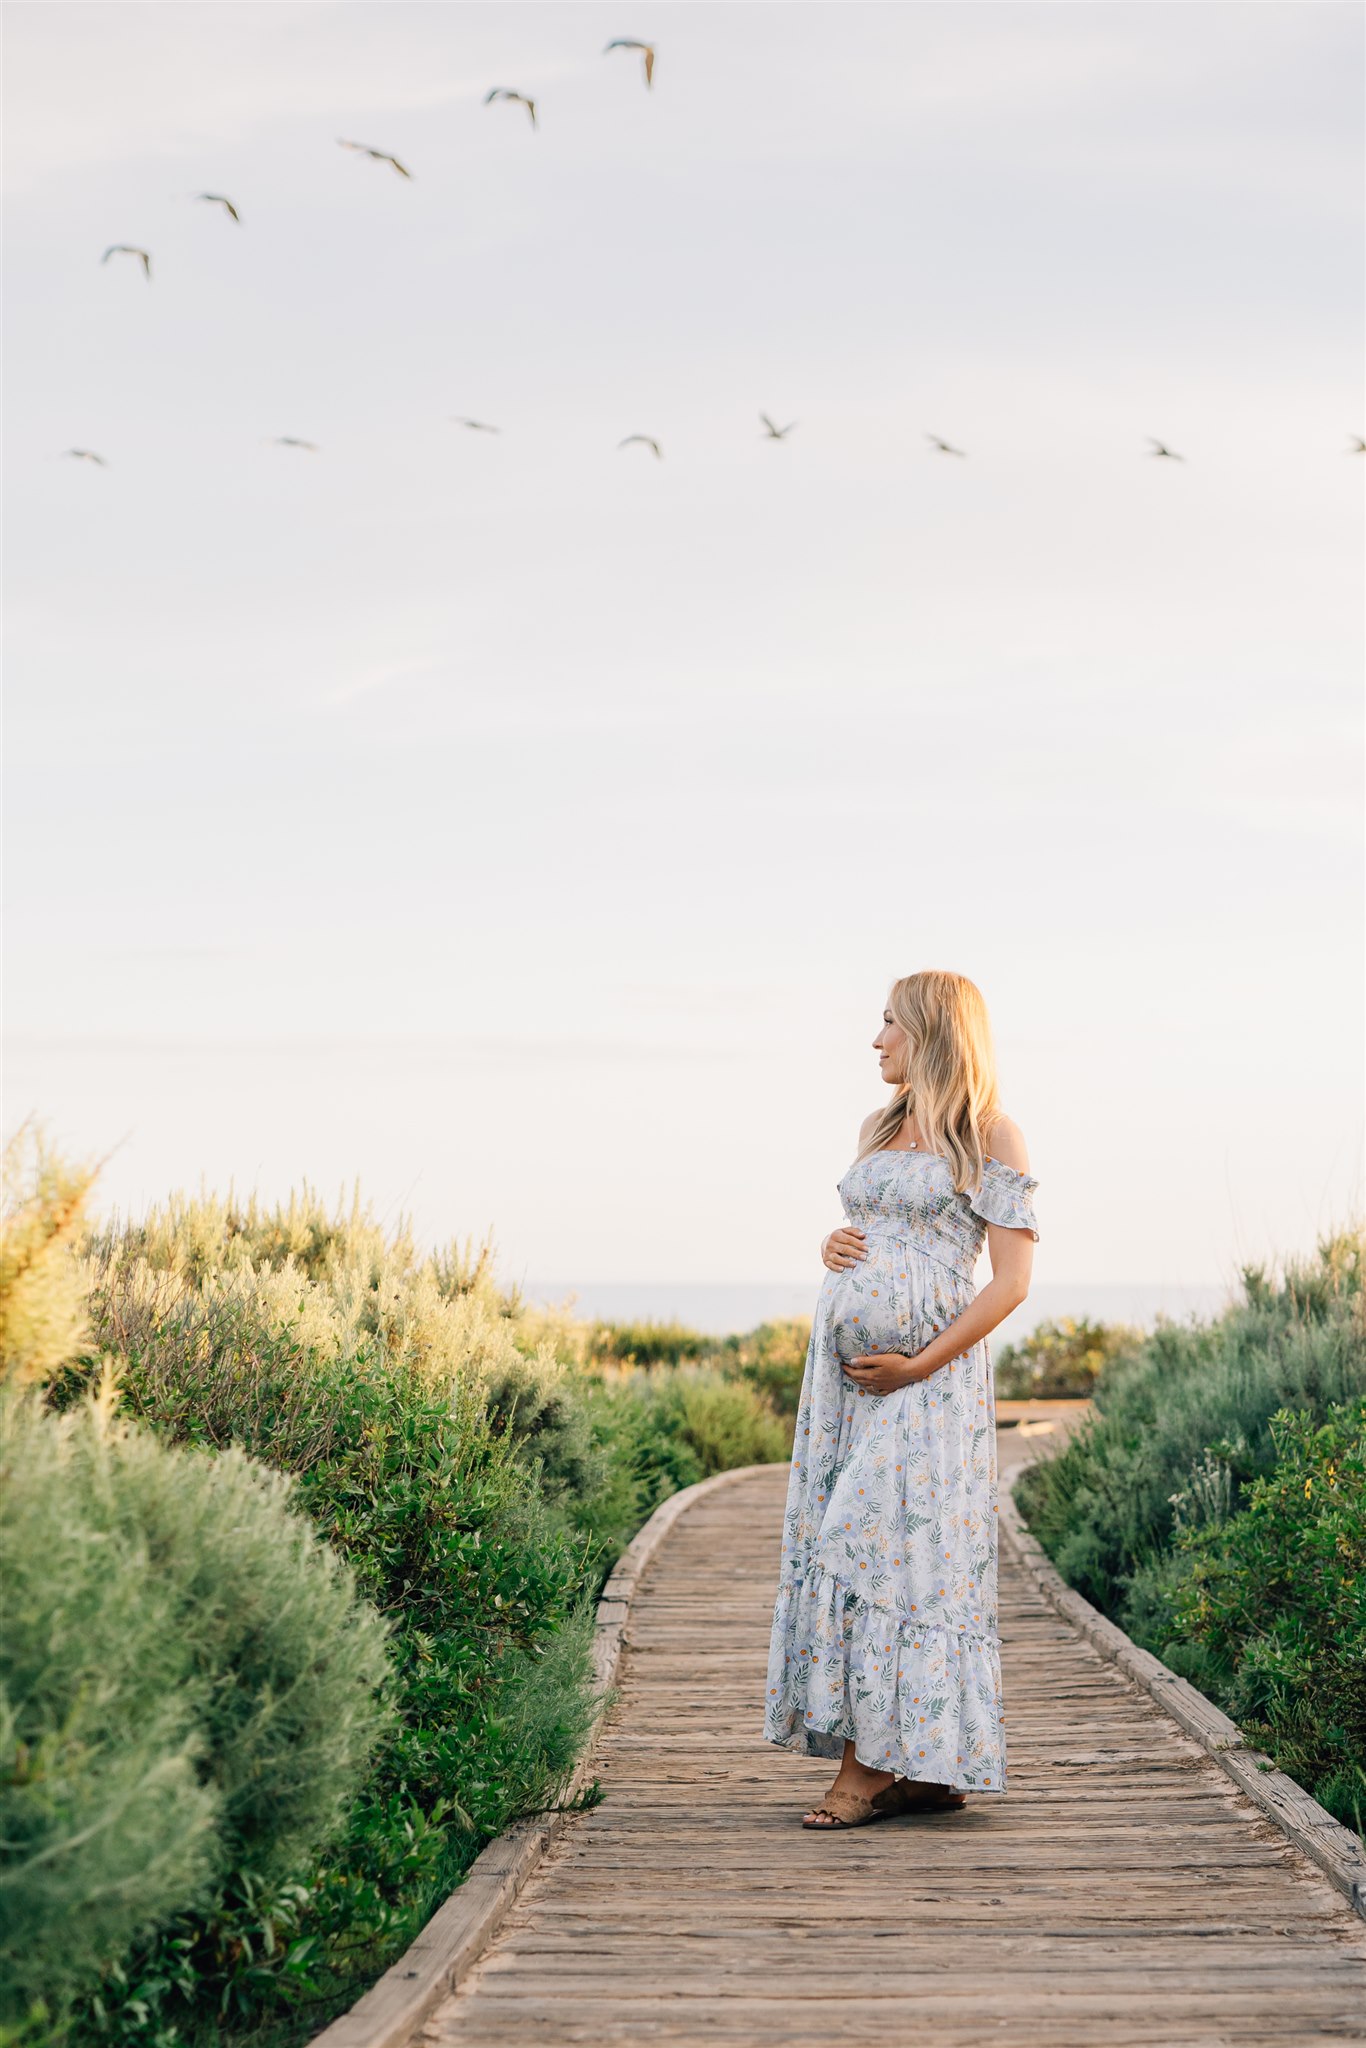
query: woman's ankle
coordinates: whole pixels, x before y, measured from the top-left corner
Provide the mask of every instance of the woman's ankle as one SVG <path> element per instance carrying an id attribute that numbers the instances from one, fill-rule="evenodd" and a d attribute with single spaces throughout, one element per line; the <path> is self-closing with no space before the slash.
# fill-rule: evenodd
<path id="1" fill-rule="evenodd" d="M 842 1762 L 836 1781 L 852 1782 L 861 1785 L 873 1784 L 888 1785 L 895 1781 L 895 1772 L 864 1765 L 860 1760 L 850 1758 Z"/>

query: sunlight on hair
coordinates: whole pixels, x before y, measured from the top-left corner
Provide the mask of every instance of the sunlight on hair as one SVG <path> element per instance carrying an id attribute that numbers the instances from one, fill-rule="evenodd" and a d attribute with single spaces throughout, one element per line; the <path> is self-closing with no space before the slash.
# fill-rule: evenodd
<path id="1" fill-rule="evenodd" d="M 960 1192 L 980 1184 L 990 1131 L 1002 1117 L 989 1015 L 979 988 L 965 976 L 946 970 L 924 970 L 898 979 L 891 988 L 886 1008 L 906 1036 L 905 1067 L 893 1096 L 859 1148 L 858 1159 L 881 1148 L 896 1136 L 909 1112 L 915 1115 L 922 1132 L 922 1150 L 944 1154 L 951 1162 L 954 1188 Z"/>

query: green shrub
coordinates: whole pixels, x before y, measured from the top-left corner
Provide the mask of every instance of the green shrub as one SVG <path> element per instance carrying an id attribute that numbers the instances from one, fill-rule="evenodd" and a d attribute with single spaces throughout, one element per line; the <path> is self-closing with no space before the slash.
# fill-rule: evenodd
<path id="1" fill-rule="evenodd" d="M 280 1447 L 296 1458 L 316 1444 L 327 1453 L 296 1473 L 293 1500 L 351 1569 L 359 1586 L 391 1622 L 392 1693 L 397 1711 L 342 1835 L 300 1895 L 242 1888 L 222 1912 L 178 1921 L 126 1963 L 127 1998 L 111 2005 L 107 2036 L 133 2039 L 129 2008 L 151 2004 L 161 2025 L 191 2025 L 195 2011 L 225 2006 L 241 2023 L 306 1999 L 334 2004 L 414 1934 L 483 1844 L 518 1815 L 550 1803 L 571 1771 L 592 1717 L 591 1615 L 585 1603 L 581 1544 L 559 1525 L 509 1439 L 490 1430 L 477 1386 L 457 1387 L 443 1400 L 410 1371 L 387 1369 L 365 1354 L 337 1364 L 293 1353 L 310 1400 L 296 1388 L 279 1447 L 272 1441 L 268 1410 L 253 1403 L 247 1448 L 269 1461 Z M 255 1389 L 268 1385 L 275 1367 L 266 1333 L 257 1332 Z M 164 1415 L 152 1404 L 139 1411 L 164 1429 L 195 1420 L 172 1398 Z M 137 1408 L 149 1392 L 130 1360 L 125 1397 Z M 159 1369 L 151 1378 L 158 1396 L 169 1391 Z M 238 1452 L 203 1461 L 211 1470 Z M 160 2008 L 147 1987 L 164 1986 Z"/>
<path id="2" fill-rule="evenodd" d="M 401 1713 L 394 1741 L 382 1757 L 373 1791 L 414 1796 L 426 1807 L 458 1813 L 465 1830 L 485 1837 L 550 1798 L 569 1771 L 592 1715 L 588 1617 L 582 1583 L 582 1546 L 562 1526 L 518 1456 L 517 1440 L 490 1427 L 478 1388 L 457 1385 L 444 1400 L 410 1378 L 355 1359 L 345 1379 L 316 1386 L 319 1402 L 330 1393 L 342 1406 L 329 1457 L 301 1474 L 298 1500 L 351 1565 L 379 1610 L 392 1616 Z M 560 1733 L 548 1750 L 527 1737 L 527 1720 L 542 1723 L 546 1701 L 532 1699 L 542 1665 L 566 1682 L 555 1703 Z"/>
<path id="3" fill-rule="evenodd" d="M 71 2040 L 108 2048 L 165 2048 L 269 2037 L 275 2048 L 318 2028 L 409 1941 L 489 1837 L 560 1796 L 595 1711 L 591 1601 L 615 1556 L 665 1495 L 724 1466 L 786 1456 L 789 1432 L 761 1393 L 731 1371 L 737 1346 L 675 1331 L 676 1366 L 589 1369 L 590 1327 L 526 1305 L 496 1284 L 488 1246 L 419 1256 L 405 1227 L 387 1234 L 355 1203 L 331 1215 L 309 1189 L 282 1206 L 177 1195 L 138 1224 L 107 1224 L 84 1240 L 89 1329 L 83 1348 L 48 1375 L 47 1401 L 59 1413 L 83 1399 L 106 1356 L 116 1361 L 124 1411 L 207 1465 L 247 1455 L 291 1478 L 293 1507 L 310 1519 L 388 1623 L 393 1717 L 337 1838 L 305 1867 L 234 1868 L 209 1899 L 163 1919 L 108 1967 Z"/>
<path id="4" fill-rule="evenodd" d="M 768 1321 L 749 1333 L 728 1339 L 724 1370 L 752 1386 L 780 1415 L 795 1420 L 810 1342 L 811 1320 L 808 1316 Z"/>
<path id="5" fill-rule="evenodd" d="M 1047 1399 L 1090 1398 L 1102 1371 L 1120 1356 L 1132 1354 L 1143 1342 L 1142 1332 L 1124 1325 L 1110 1325 L 1088 1319 L 1065 1318 L 1041 1322 L 1020 1344 L 1004 1346 L 994 1361 L 994 1388 L 998 1399 Z"/>
<path id="6" fill-rule="evenodd" d="M 811 1322 L 808 1316 L 769 1321 L 746 1333 L 717 1337 L 674 1323 L 615 1324 L 600 1322 L 592 1326 L 585 1359 L 590 1366 L 619 1364 L 645 1373 L 689 1367 L 710 1369 L 749 1384 L 776 1413 L 795 1418 L 810 1338 Z"/>
<path id="7" fill-rule="evenodd" d="M 548 1500 L 570 1503 L 572 1509 L 597 1497 L 608 1483 L 609 1458 L 605 1447 L 594 1438 L 590 1414 L 578 1379 L 567 1370 L 524 1357 L 490 1374 L 484 1390 L 485 1409 L 494 1434 L 510 1436 L 521 1458 L 535 1467 Z"/>
<path id="8" fill-rule="evenodd" d="M 194 1285 L 221 1273 L 293 1270 L 349 1300 L 358 1301 L 371 1335 L 382 1327 L 385 1312 L 416 1283 L 429 1282 L 437 1300 L 469 1303 L 487 1318 L 517 1319 L 524 1309 L 517 1290 L 498 1286 L 492 1244 L 454 1241 L 425 1258 L 419 1255 L 409 1224 L 402 1218 L 387 1231 L 361 1202 L 357 1183 L 349 1208 L 339 1203 L 334 1211 L 306 1181 L 282 1203 L 266 1205 L 254 1194 L 242 1202 L 229 1190 L 228 1196 L 172 1194 L 137 1223 L 114 1217 L 106 1227 L 89 1233 L 88 1248 L 101 1262 L 115 1256 L 119 1264 L 144 1262 L 153 1270 L 178 1273 Z"/>
<path id="9" fill-rule="evenodd" d="M 1120 1355 L 1099 1376 L 1090 1418 L 1059 1452 L 1026 1470 L 1016 1492 L 1029 1525 L 1069 1582 L 1228 1710 L 1248 1734 L 1346 1823 L 1361 1828 L 1366 1784 L 1366 1405 L 1366 1242 L 1358 1231 L 1326 1238 L 1313 1259 L 1289 1263 L 1278 1279 L 1257 1268 L 1245 1274 L 1244 1300 L 1211 1323 L 1161 1327 L 1134 1352 Z"/>
<path id="10" fill-rule="evenodd" d="M 588 1361 L 592 1366 L 611 1363 L 642 1368 L 673 1367 L 710 1358 L 717 1352 L 721 1340 L 676 1321 L 627 1323 L 598 1320 L 592 1324 L 588 1342 Z"/>
<path id="11" fill-rule="evenodd" d="M 665 1498 L 705 1476 L 699 1457 L 678 1435 L 676 1413 L 668 1413 L 657 1397 L 652 1375 L 638 1372 L 581 1380 L 578 1388 L 595 1442 L 606 1460 L 603 1482 L 593 1493 L 565 1500 L 565 1513 L 589 1542 L 590 1582 L 596 1590 L 634 1533 Z"/>
<path id="12" fill-rule="evenodd" d="M 1270 1422 L 1276 1463 L 1249 1486 L 1241 1511 L 1224 1519 L 1212 1514 L 1179 1530 L 1167 1596 L 1172 1633 L 1162 1652 L 1167 1662 L 1215 1694 L 1245 1732 L 1345 1823 L 1366 1834 L 1366 1399 L 1332 1408 L 1322 1425 L 1303 1413 L 1283 1409 Z"/>
<path id="13" fill-rule="evenodd" d="M 0 1521 L 9 1582 L 0 1659 L 6 1756 L 0 1795 L 0 1896 L 3 1900 L 3 2014 L 14 2023 L 39 2002 L 56 2014 L 139 1935 L 191 1906 L 208 1910 L 235 1868 L 260 1882 L 282 1879 L 338 1831 L 388 1714 L 380 1695 L 386 1672 L 383 1624 L 357 1597 L 352 1577 L 288 1504 L 289 1486 L 236 1452 L 213 1460 L 175 1449 L 112 1419 L 112 1387 L 100 1399 L 53 1418 L 30 1399 L 1 1402 Z"/>
<path id="14" fill-rule="evenodd" d="M 126 1989 L 110 2006 L 106 2034 L 128 2033 L 135 2008 L 193 2030 L 196 2012 L 225 2007 L 241 2025 L 309 1998 L 323 2012 L 411 1936 L 489 1836 L 556 1797 L 578 1754 L 594 1708 L 585 1542 L 560 1516 L 552 1496 L 585 1479 L 554 1420 L 560 1372 L 552 1356 L 527 1361 L 486 1269 L 454 1253 L 417 1264 L 402 1233 L 389 1242 L 357 1214 L 331 1219 L 299 1200 L 278 1212 L 178 1199 L 133 1231 L 105 1230 L 88 1245 L 94 1343 L 119 1356 L 124 1405 L 167 1439 L 222 1454 L 233 1445 L 295 1477 L 295 1502 L 352 1568 L 359 1585 L 394 1626 L 390 1645 L 397 1715 L 342 1836 L 299 1897 L 244 1888 L 216 1917 L 182 1919 L 125 1961 Z M 76 1396 L 94 1368 L 76 1360 L 50 1388 L 58 1406 Z M 537 1436 L 559 1452 L 543 1485 Z"/>
<path id="15" fill-rule="evenodd" d="M 748 1464 L 785 1461 L 790 1449 L 790 1429 L 752 1388 L 733 1382 L 716 1370 L 684 1368 L 660 1372 L 638 1371 L 580 1383 L 595 1439 L 607 1453 L 606 1480 L 596 1492 L 566 1504 L 579 1526 L 591 1533 L 595 1543 L 595 1584 L 648 1515 L 670 1494 L 716 1472 Z"/>
<path id="16" fill-rule="evenodd" d="M 752 1386 L 732 1381 L 719 1374 L 676 1374 L 660 1386 L 657 1397 L 665 1414 L 676 1417 L 675 1434 L 698 1458 L 703 1476 L 747 1464 L 785 1462 L 791 1449 L 791 1432 Z"/>
<path id="17" fill-rule="evenodd" d="M 1274 1461 L 1271 1419 L 1284 1406 L 1323 1420 L 1332 1404 L 1352 1399 L 1366 1388 L 1362 1281 L 1366 1252 L 1360 1233 L 1343 1233 L 1324 1241 L 1315 1257 L 1289 1263 L 1278 1281 L 1256 1268 L 1244 1274 L 1245 1299 L 1211 1322 L 1163 1323 L 1135 1351 L 1117 1356 L 1097 1381 L 1091 1414 L 1056 1456 L 1041 1460 L 1022 1477 L 1017 1494 L 1032 1529 L 1068 1581 L 1106 1612 L 1116 1612 L 1137 1569 L 1169 1548 L 1177 1519 L 1174 1503 L 1212 1447 L 1220 1447 L 1235 1502 L 1247 1484 Z"/>
<path id="18" fill-rule="evenodd" d="M 182 1434 L 217 1446 L 243 1433 L 274 1443 L 273 1462 L 296 1471 L 325 1457 L 333 1404 L 318 1406 L 312 1390 L 315 1374 L 359 1357 L 442 1395 L 455 1383 L 477 1384 L 522 1362 L 514 1298 L 497 1289 L 485 1256 L 456 1246 L 420 1259 L 402 1222 L 390 1238 L 357 1206 L 332 1216 L 308 1189 L 273 1209 L 211 1197 L 173 1196 L 136 1225 L 112 1224 L 90 1234 L 85 1246 L 89 1300 L 95 1343 L 135 1364 L 139 1400 Z M 543 1345 L 537 1361 L 555 1370 L 554 1349 Z M 52 1398 L 65 1399 L 65 1385 L 58 1379 Z"/>

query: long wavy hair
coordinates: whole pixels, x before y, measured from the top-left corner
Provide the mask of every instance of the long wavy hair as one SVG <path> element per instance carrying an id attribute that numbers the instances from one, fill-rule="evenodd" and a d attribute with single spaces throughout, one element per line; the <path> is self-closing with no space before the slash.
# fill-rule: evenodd
<path id="1" fill-rule="evenodd" d="M 922 1136 L 921 1150 L 943 1154 L 951 1163 L 954 1188 L 960 1192 L 980 1185 L 991 1127 L 1001 1118 L 992 1035 L 986 1004 L 977 986 L 966 977 L 949 971 L 927 970 L 898 979 L 891 987 L 886 1007 L 905 1035 L 903 1065 L 893 1096 L 860 1146 L 857 1159 L 883 1147 L 898 1134 L 909 1113 L 917 1119 Z"/>

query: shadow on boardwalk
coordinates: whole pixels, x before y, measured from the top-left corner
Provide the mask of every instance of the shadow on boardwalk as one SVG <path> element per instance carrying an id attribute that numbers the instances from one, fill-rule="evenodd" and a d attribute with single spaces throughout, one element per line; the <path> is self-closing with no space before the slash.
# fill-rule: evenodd
<path id="1" fill-rule="evenodd" d="M 829 1784 L 831 1766 L 764 1745 L 761 1736 L 767 1646 L 787 1468 L 740 1481 L 689 1508 L 669 1535 L 636 1596 L 617 1706 L 599 1748 L 605 1803 L 571 1824 L 523 1893 L 485 1955 L 420 2036 L 432 2048 L 477 2044 L 874 2042 L 895 2048 L 923 2033 L 934 2048 L 1127 2048 L 1231 2048 L 1257 2042 L 1366 2041 L 1366 1929 L 1330 1885 L 1158 1708 L 1069 1630 L 1002 1551 L 1000 1591 L 1011 1788 L 1001 1801 L 978 1798 L 957 1814 L 900 1819 L 835 1837 L 800 1830 L 799 1816 Z"/>

